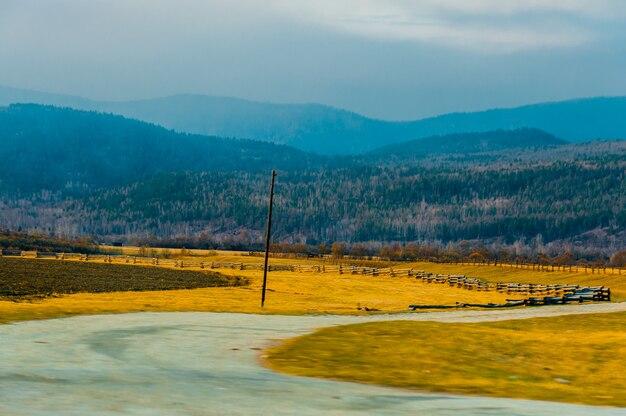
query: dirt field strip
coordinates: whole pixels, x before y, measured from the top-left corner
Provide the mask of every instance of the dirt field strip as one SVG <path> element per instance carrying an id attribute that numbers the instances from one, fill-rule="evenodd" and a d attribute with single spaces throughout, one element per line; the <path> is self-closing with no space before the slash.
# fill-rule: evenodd
<path id="1" fill-rule="evenodd" d="M 151 267 L 135 267 L 120 264 L 41 260 L 22 258 L 0 257 L 0 299 L 5 298 L 16 300 L 76 293 L 94 293 L 132 291 L 153 291 L 246 285 L 246 280 L 226 276 L 213 271 L 193 271 Z"/>

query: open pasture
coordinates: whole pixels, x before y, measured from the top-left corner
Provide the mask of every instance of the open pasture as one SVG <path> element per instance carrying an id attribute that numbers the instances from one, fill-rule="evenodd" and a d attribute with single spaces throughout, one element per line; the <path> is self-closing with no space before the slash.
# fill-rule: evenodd
<path id="1" fill-rule="evenodd" d="M 608 268 L 604 269 L 579 266 L 558 266 L 553 268 L 549 266 L 537 267 L 539 266 L 503 264 L 437 263 L 424 261 L 404 262 L 377 260 L 334 259 L 329 257 L 321 258 L 295 258 L 272 256 L 270 264 L 289 264 L 312 265 L 332 264 L 357 265 L 376 267 L 388 267 L 409 268 L 433 273 L 450 274 L 459 274 L 477 278 L 491 282 L 505 282 L 547 284 L 576 284 L 587 286 L 605 286 L 610 287 L 616 301 L 626 300 L 626 269 Z M 263 260 L 261 254 L 252 255 L 248 252 L 219 250 L 181 249 L 166 249 L 173 258 L 201 259 L 218 262 L 237 262 L 261 264 Z M 132 246 L 119 247 L 107 246 L 100 246 L 104 250 L 109 250 L 130 256 L 137 256 L 143 248 Z M 143 251 L 153 250 L 156 255 L 162 254 L 163 248 L 147 249 Z"/>
<path id="2" fill-rule="evenodd" d="M 481 323 L 449 323 L 401 321 L 371 323 L 325 328 L 314 333 L 289 340 L 266 351 L 265 362 L 270 368 L 295 375 L 319 377 L 437 392 L 500 397 L 507 397 L 626 407 L 626 313 L 620 313 L 557 317 Z"/>
<path id="3" fill-rule="evenodd" d="M 331 272 L 273 271 L 269 273 L 266 308 L 260 308 L 260 290 L 262 282 L 262 271 L 258 269 L 219 268 L 214 270 L 225 276 L 246 278 L 249 284 L 241 287 L 217 287 L 182 290 L 98 293 L 78 293 L 29 302 L 0 301 L 0 320 L 7 321 L 80 314 L 111 313 L 146 311 L 208 311 L 295 314 L 328 313 L 351 314 L 365 313 L 365 310 L 387 312 L 406 312 L 408 305 L 413 303 L 438 304 L 501 302 L 506 298 L 506 293 L 470 291 L 438 284 L 430 284 L 405 276 L 390 277 Z M 201 269 L 198 262 L 183 261 L 183 269 L 174 265 L 182 260 L 161 261 L 158 266 L 147 266 L 152 259 L 142 258 L 132 259 L 111 257 L 113 262 L 125 262 L 120 267 L 130 268 L 134 267 L 149 271 L 167 270 L 174 273 L 187 272 L 207 272 L 209 263 L 234 259 L 259 264 L 263 258 L 225 253 L 207 258 L 206 267 Z M 15 262 L 26 261 L 44 267 L 50 264 L 77 264 L 95 267 L 106 267 L 114 265 L 106 262 L 106 257 L 92 258 L 86 262 L 78 257 L 64 259 L 10 259 Z M 297 262 L 303 265 L 314 263 L 308 260 L 272 259 L 271 264 L 278 265 Z"/>
<path id="4" fill-rule="evenodd" d="M 152 257 L 129 257 L 140 253 L 138 247 L 123 247 L 124 256 L 90 256 L 88 262 L 76 255 L 66 255 L 63 259 L 12 259 L 12 261 L 27 261 L 43 267 L 52 264 L 79 264 L 83 267 L 93 268 L 116 266 L 156 275 L 167 272 L 176 275 L 182 272 L 218 272 L 225 276 L 246 278 L 250 284 L 243 287 L 224 287 L 194 288 L 185 286 L 173 287 L 154 287 L 142 292 L 87 293 L 94 290 L 80 290 L 76 293 L 27 302 L 0 301 L 0 322 L 81 314 L 136 312 L 141 311 L 201 311 L 294 314 L 338 313 L 343 314 L 359 314 L 378 311 L 387 313 L 406 312 L 410 304 L 453 305 L 457 302 L 468 303 L 501 303 L 516 294 L 467 290 L 443 284 L 429 283 L 404 275 L 391 276 L 383 275 L 377 276 L 337 272 L 338 261 L 334 259 L 271 257 L 270 265 L 282 270 L 273 270 L 269 273 L 267 301 L 265 308 L 260 308 L 260 291 L 262 280 L 262 257 L 244 252 L 201 250 L 170 250 L 170 259 L 160 259 L 157 265 Z M 357 262 L 366 265 L 422 270 L 436 273 L 463 274 L 489 281 L 588 284 L 610 286 L 617 301 L 626 298 L 626 276 L 577 272 L 525 270 L 496 266 L 476 266 L 420 262 L 408 263 L 377 262 Z M 74 277 L 85 278 L 91 269 L 85 269 Z M 225 268 L 220 266 L 228 263 L 246 266 Z M 112 276 L 109 283 L 115 287 L 117 276 Z M 325 272 L 312 271 L 315 267 L 321 271 L 326 266 Z M 341 262 L 346 266 L 354 261 Z M 216 265 L 215 270 L 209 270 L 212 264 Z M 162 249 L 153 249 L 160 254 Z"/>

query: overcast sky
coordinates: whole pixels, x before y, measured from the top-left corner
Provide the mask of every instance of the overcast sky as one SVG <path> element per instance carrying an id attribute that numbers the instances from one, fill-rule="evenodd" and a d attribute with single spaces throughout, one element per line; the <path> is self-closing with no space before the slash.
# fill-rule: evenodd
<path id="1" fill-rule="evenodd" d="M 318 102 L 348 109 L 379 118 L 407 119 L 454 111 L 472 110 L 594 95 L 626 95 L 626 0 L 187 0 L 0 0 L 0 81 L 2 85 L 78 95 L 96 99 L 132 99 L 186 93 L 221 95 L 280 102 Z"/>

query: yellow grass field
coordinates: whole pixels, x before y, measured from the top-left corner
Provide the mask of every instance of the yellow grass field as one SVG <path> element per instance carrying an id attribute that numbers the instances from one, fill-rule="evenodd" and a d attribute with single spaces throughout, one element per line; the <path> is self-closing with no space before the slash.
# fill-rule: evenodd
<path id="1" fill-rule="evenodd" d="M 251 285 L 243 287 L 210 288 L 202 289 L 139 292 L 85 293 L 68 295 L 30 302 L 0 301 L 0 322 L 81 314 L 113 313 L 147 311 L 206 311 L 291 314 L 318 313 L 359 314 L 358 306 L 366 307 L 386 312 L 406 312 L 410 303 L 434 304 L 453 304 L 457 301 L 468 302 L 502 302 L 507 295 L 494 292 L 479 292 L 449 287 L 445 285 L 424 283 L 407 277 L 380 277 L 345 274 L 278 271 L 269 273 L 267 299 L 265 308 L 260 308 L 260 293 L 263 273 L 259 270 L 245 270 L 217 269 L 221 274 L 247 277 Z M 232 253 L 217 257 L 221 260 L 232 260 Z M 277 259 L 273 264 L 292 261 L 294 259 Z M 154 267 L 150 266 L 129 265 L 127 267 Z M 70 260 L 38 260 L 42 261 L 74 261 Z M 184 270 L 201 270 L 198 268 L 187 268 Z"/>
<path id="2" fill-rule="evenodd" d="M 327 328 L 285 342 L 265 352 L 263 360 L 270 368 L 296 375 L 320 377 L 377 384 L 428 391 L 487 396 L 507 397 L 626 407 L 626 313 L 621 313 L 558 317 L 470 324 L 398 321 L 361 324 Z"/>
<path id="3" fill-rule="evenodd" d="M 377 261 L 376 263 L 382 267 L 395 266 L 444 274 L 462 274 L 494 282 L 506 282 L 552 284 L 577 284 L 589 286 L 607 286 L 614 290 L 618 300 L 626 300 L 626 270 L 607 268 L 605 274 L 600 268 L 594 271 L 590 268 L 573 267 L 571 272 L 568 268 L 558 268 L 554 270 L 533 270 L 527 265 L 520 268 L 505 264 L 501 265 L 470 264 L 419 262 L 393 262 Z M 262 257 L 247 256 L 248 252 L 244 252 L 217 250 L 185 250 L 195 256 L 203 257 L 212 254 L 208 259 L 216 259 L 216 261 L 249 262 L 262 262 Z M 309 264 L 322 264 L 326 262 L 336 263 L 338 260 L 322 259 L 307 259 L 277 258 L 271 257 L 272 264 L 292 264 L 296 263 Z M 139 247 L 121 247 L 103 246 L 104 249 L 120 250 L 127 255 L 137 255 Z M 171 249 L 172 255 L 180 255 L 180 249 Z M 347 264 L 350 262 L 344 259 L 343 263 Z"/>
<path id="4" fill-rule="evenodd" d="M 547 284 L 577 284 L 589 286 L 607 286 L 611 288 L 616 300 L 626 301 L 626 270 L 608 268 L 605 274 L 602 270 L 586 269 L 582 267 L 573 267 L 572 272 L 566 268 L 553 270 L 534 270 L 527 266 L 520 268 L 505 264 L 500 265 L 436 263 L 426 262 L 391 262 L 377 261 L 377 265 L 384 267 L 395 266 L 444 274 L 461 274 L 482 279 L 493 282 L 509 282 Z M 243 252 L 216 250 L 186 250 L 193 255 L 201 257 L 213 254 L 207 259 L 215 259 L 215 261 L 250 262 L 261 262 L 263 258 L 247 256 L 248 252 Z M 308 260 L 284 258 L 271 258 L 272 264 L 292 264 L 296 263 L 309 264 L 322 264 L 326 262 L 336 263 L 336 260 L 322 259 L 314 259 Z M 120 250 L 127 255 L 137 255 L 139 247 L 121 247 L 102 246 L 106 249 Z M 171 249 L 172 255 L 180 255 L 180 249 Z M 343 261 L 346 265 L 349 261 Z"/>
<path id="5" fill-rule="evenodd" d="M 288 314 L 320 313 L 359 314 L 358 306 L 387 312 L 406 312 L 409 304 L 438 304 L 502 302 L 508 297 L 516 296 L 490 292 L 479 292 L 450 287 L 446 285 L 424 283 L 408 277 L 368 276 L 347 274 L 279 271 L 270 271 L 266 307 L 260 308 L 260 291 L 263 273 L 259 270 L 215 269 L 223 274 L 248 277 L 250 286 L 233 288 L 215 288 L 153 292 L 82 293 L 44 299 L 40 301 L 22 302 L 0 301 L 0 322 L 81 314 L 115 313 L 145 311 L 211 311 Z M 626 276 L 561 272 L 538 271 L 504 268 L 497 266 L 474 266 L 418 262 L 397 264 L 398 267 L 442 273 L 464 274 L 486 280 L 547 283 L 573 283 L 610 286 L 616 299 L 626 299 Z M 187 259 L 226 262 L 262 263 L 263 258 L 240 252 L 204 250 L 187 250 L 184 254 L 179 250 L 171 249 L 171 254 L 181 259 Z M 302 265 L 321 264 L 322 259 L 271 258 L 270 264 L 298 264 Z M 139 248 L 127 247 L 123 249 L 125 255 L 137 255 Z M 155 267 L 151 266 L 129 265 L 128 267 Z M 198 266 L 185 270 L 200 270 Z"/>

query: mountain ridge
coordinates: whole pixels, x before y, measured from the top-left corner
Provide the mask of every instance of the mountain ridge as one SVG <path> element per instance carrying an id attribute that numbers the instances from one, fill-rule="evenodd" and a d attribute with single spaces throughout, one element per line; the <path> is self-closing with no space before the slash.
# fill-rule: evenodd
<path id="1" fill-rule="evenodd" d="M 456 133 L 445 135 L 432 136 L 395 144 L 387 145 L 373 150 L 365 154 L 377 157 L 387 157 L 391 156 L 400 158 L 423 157 L 430 155 L 487 152 L 515 149 L 552 147 L 568 144 L 567 142 L 541 130 L 532 128 L 520 128 L 511 130 L 498 129 L 493 131 L 469 133 Z"/>
<path id="2" fill-rule="evenodd" d="M 324 163 L 325 159 L 284 145 L 241 139 L 232 139 L 175 132 L 160 126 L 111 114 L 34 104 L 13 104 L 0 110 L 0 159 L 13 161 L 0 165 L 0 189 L 5 188 L 16 190 L 46 189 L 55 190 L 68 186 L 91 187 L 116 185 L 163 172 L 186 171 L 202 171 L 207 172 L 223 170 L 256 171 L 274 168 L 295 168 Z M 43 175 L 38 168 L 44 166 L 47 172 Z"/>
<path id="3" fill-rule="evenodd" d="M 332 155 L 361 154 L 383 146 L 439 135 L 491 131 L 501 129 L 533 128 L 543 130 L 566 141 L 579 142 L 600 139 L 626 139 L 626 96 L 581 98 L 472 112 L 457 112 L 411 121 L 388 121 L 370 118 L 351 111 L 314 103 L 292 104 L 267 103 L 230 97 L 222 97 L 194 94 L 181 94 L 165 97 L 126 101 L 95 101 L 72 96 L 57 95 L 5 87 L 0 87 L 0 105 L 21 100 L 60 105 L 78 109 L 112 113 L 156 124 L 181 132 L 214 136 L 243 138 L 290 145 L 304 151 Z"/>

